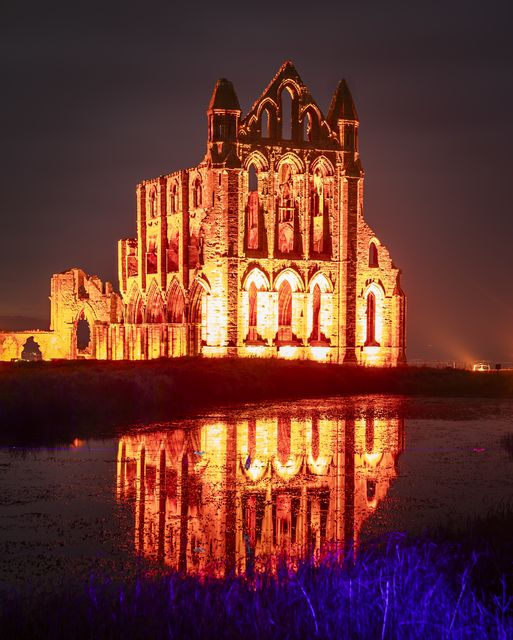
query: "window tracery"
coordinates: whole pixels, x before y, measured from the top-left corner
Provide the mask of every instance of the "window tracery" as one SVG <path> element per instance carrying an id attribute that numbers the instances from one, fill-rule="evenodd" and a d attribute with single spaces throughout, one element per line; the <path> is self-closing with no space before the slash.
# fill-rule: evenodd
<path id="1" fill-rule="evenodd" d="M 291 253 L 294 249 L 294 214 L 295 212 L 294 189 L 291 164 L 283 163 L 280 168 L 278 193 L 279 191 L 278 222 L 278 248 L 281 253 Z"/>

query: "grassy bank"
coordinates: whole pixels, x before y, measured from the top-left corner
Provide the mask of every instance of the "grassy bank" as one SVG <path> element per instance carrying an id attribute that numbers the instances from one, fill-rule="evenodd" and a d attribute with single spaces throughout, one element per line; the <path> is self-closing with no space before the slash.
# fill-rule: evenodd
<path id="1" fill-rule="evenodd" d="M 283 566 L 278 575 L 260 574 L 251 577 L 203 580 L 174 573 L 138 579 L 121 584 L 94 577 L 80 592 L 53 595 L 41 600 L 23 600 L 15 595 L 5 598 L 0 606 L 0 624 L 5 637 L 67 639 L 140 638 L 243 639 L 342 638 L 424 639 L 431 638 L 505 639 L 513 637 L 512 581 L 511 518 L 511 514 L 494 516 L 494 522 L 479 524 L 472 534 L 455 537 L 451 532 L 446 540 L 443 531 L 431 538 L 412 540 L 402 535 L 394 534 L 370 545 L 358 555 L 356 561 L 342 563 L 334 557 L 321 564 L 304 563 L 296 573 Z M 485 535 L 497 524 L 511 532 L 508 539 L 493 540 Z"/>
<path id="2" fill-rule="evenodd" d="M 482 373 L 449 369 L 444 370 L 421 368 L 373 369 L 280 360 L 182 358 L 184 359 L 135 362 L 71 361 L 47 363 L 0 363 L 0 442 L 4 444 L 29 442 L 41 439 L 65 440 L 79 436 L 112 435 L 116 426 L 142 421 L 164 420 L 222 405 L 269 400 L 307 398 L 362 394 L 383 394 L 458 397 L 513 398 L 513 373 L 503 371 Z"/>

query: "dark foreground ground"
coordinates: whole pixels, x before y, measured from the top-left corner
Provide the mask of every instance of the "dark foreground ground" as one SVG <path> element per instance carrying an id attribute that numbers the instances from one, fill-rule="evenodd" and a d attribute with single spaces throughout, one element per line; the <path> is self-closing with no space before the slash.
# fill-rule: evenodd
<path id="1" fill-rule="evenodd" d="M 115 582 L 107 576 L 95 575 L 80 589 L 33 594 L 0 593 L 0 638 L 104 639 L 159 638 L 225 639 L 356 638 L 406 639 L 411 638 L 513 638 L 513 511 L 506 507 L 504 513 L 492 514 L 460 531 L 438 530 L 415 540 L 397 533 L 371 543 L 353 558 L 351 554 L 333 555 L 320 566 L 308 561 L 294 573 L 283 566 L 277 575 L 267 573 L 215 580 L 158 572 Z M 436 397 L 462 398 L 459 408 L 487 403 L 480 398 L 513 398 L 513 372 L 474 373 L 466 371 L 407 368 L 395 369 L 359 369 L 311 363 L 270 360 L 228 360 L 184 359 L 135 363 L 108 362 L 19 363 L 0 365 L 0 444 L 34 444 L 84 437 L 116 435 L 125 425 L 169 419 L 238 403 L 350 395 L 385 394 L 405 396 L 405 416 L 419 403 L 409 401 L 412 396 L 426 396 L 435 412 L 448 403 L 436 403 Z M 513 456 L 512 437 L 503 443 Z"/>
<path id="2" fill-rule="evenodd" d="M 216 407 L 250 402 L 370 394 L 388 394 L 410 396 L 489 398 L 513 398 L 513 372 L 504 371 L 478 372 L 459 370 L 404 367 L 380 369 L 347 367 L 338 365 L 277 360 L 180 358 L 182 359 L 139 362 L 116 362 L 78 361 L 23 363 L 0 363 L 0 444 L 16 444 L 68 440 L 76 437 L 113 436 L 121 427 L 143 421 L 148 422 L 170 419 Z"/>
<path id="3" fill-rule="evenodd" d="M 513 551 L 511 545 L 513 518 L 510 510 L 473 523 L 465 532 L 439 531 L 415 540 L 400 534 L 393 534 L 372 543 L 353 558 L 351 554 L 332 557 L 319 566 L 311 560 L 292 573 L 284 564 L 277 574 L 265 573 L 220 579 L 185 577 L 176 572 L 142 576 L 121 583 L 96 575 L 79 590 L 33 598 L 11 593 L 0 598 L 0 627 L 4 638 L 101 639 L 109 638 L 130 639 L 162 638 L 272 640 L 312 638 L 371 639 L 508 639 L 513 637 Z"/>

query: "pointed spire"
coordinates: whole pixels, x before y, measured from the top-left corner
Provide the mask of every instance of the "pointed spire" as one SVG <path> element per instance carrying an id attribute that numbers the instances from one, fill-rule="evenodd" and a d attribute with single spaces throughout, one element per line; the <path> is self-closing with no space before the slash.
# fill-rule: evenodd
<path id="1" fill-rule="evenodd" d="M 330 125 L 333 129 L 337 129 L 337 120 L 343 120 L 358 121 L 358 117 L 351 93 L 345 80 L 344 79 L 340 81 L 332 99 L 329 110 L 327 120 Z"/>
<path id="2" fill-rule="evenodd" d="M 224 78 L 220 78 L 216 84 L 208 108 L 209 111 L 216 110 L 241 111 L 239 101 L 232 83 L 228 80 Z"/>

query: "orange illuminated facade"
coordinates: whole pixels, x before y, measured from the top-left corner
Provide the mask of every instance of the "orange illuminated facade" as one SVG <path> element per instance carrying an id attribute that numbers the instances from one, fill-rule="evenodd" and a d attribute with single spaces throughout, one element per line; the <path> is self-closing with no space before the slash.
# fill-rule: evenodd
<path id="1" fill-rule="evenodd" d="M 325 117 L 291 62 L 286 62 L 248 112 L 243 116 L 232 82 L 222 79 L 217 82 L 207 110 L 208 133 L 206 154 L 200 165 L 143 181 L 137 187 L 137 237 L 118 241 L 120 294 L 76 268 L 52 278 L 52 330 L 40 336 L 42 357 L 92 357 L 102 359 L 148 359 L 186 355 L 279 357 L 355 364 L 395 366 L 405 362 L 405 298 L 400 283 L 400 271 L 394 266 L 388 251 L 363 219 L 363 172 L 358 148 L 359 120 L 347 83 L 340 81 Z M 1 334 L 0 357 L 9 360 L 20 346 L 15 335 Z M 88 337 L 80 338 L 79 325 L 89 329 Z M 52 336 L 60 344 L 46 347 Z"/>
<path id="2" fill-rule="evenodd" d="M 140 555 L 181 570 L 201 574 L 223 575 L 227 571 L 245 572 L 252 569 L 275 568 L 281 557 L 292 565 L 306 557 L 321 559 L 326 554 L 346 551 L 357 546 L 361 527 L 387 493 L 391 481 L 396 477 L 398 456 L 404 447 L 404 422 L 401 418 L 377 416 L 373 410 L 364 411 L 359 417 L 329 418 L 312 409 L 298 418 L 276 412 L 270 417 L 228 421 L 203 421 L 192 426 L 120 438 L 118 448 L 117 499 L 134 505 L 133 530 L 135 549 Z"/>

